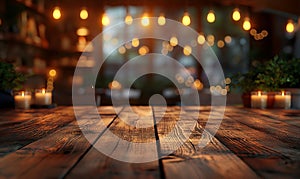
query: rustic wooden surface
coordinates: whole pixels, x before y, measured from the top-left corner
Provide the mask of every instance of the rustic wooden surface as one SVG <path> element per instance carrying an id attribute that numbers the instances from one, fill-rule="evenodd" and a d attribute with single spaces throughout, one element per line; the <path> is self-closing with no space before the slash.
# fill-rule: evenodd
<path id="1" fill-rule="evenodd" d="M 197 114 L 199 107 L 182 107 L 185 119 L 181 125 L 176 125 L 178 121 L 181 107 L 177 106 L 168 106 L 164 114 L 164 108 L 156 106 L 119 107 L 117 111 L 110 106 L 103 106 L 98 108 L 97 114 L 91 114 L 83 109 L 79 114 L 83 119 L 77 121 L 72 107 L 58 107 L 54 109 L 10 110 L 0 110 L 0 178 L 145 178 L 276 178 L 300 178 L 300 110 L 271 110 L 249 109 L 237 107 L 226 107 L 225 115 L 216 135 L 212 135 L 212 128 L 205 128 L 211 107 L 207 106 L 200 107 L 200 113 Z M 112 139 L 103 135 L 108 130 L 112 132 L 122 140 L 133 142 L 127 146 L 120 146 L 130 150 L 137 142 L 152 142 L 161 139 L 153 150 L 158 156 L 163 155 L 161 159 L 145 163 L 136 163 L 122 162 L 111 158 L 95 149 L 92 144 L 109 144 Z M 184 135 L 187 124 L 195 124 L 191 134 L 187 139 Z M 210 142 L 203 149 L 198 146 L 201 136 Z M 91 117 L 99 114 L 106 127 L 98 129 L 97 117 Z M 87 141 L 78 125 L 89 129 L 88 136 L 91 141 Z M 170 154 L 167 152 L 174 149 L 174 141 L 182 141 L 182 145 Z M 161 140 L 172 131 L 176 134 L 166 141 Z M 135 117 L 131 114 L 130 109 L 138 113 L 140 117 Z M 138 126 L 145 122 L 151 127 L 142 128 Z M 136 154 L 143 158 L 143 150 Z M 125 145 L 118 141 L 115 145 Z M 121 117 L 127 118 L 125 123 Z M 112 151 L 113 154 L 120 151 Z"/>

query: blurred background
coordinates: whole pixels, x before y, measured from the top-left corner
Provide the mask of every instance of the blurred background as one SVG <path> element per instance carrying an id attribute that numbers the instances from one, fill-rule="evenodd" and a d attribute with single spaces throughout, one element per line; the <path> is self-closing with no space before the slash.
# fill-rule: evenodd
<path id="1" fill-rule="evenodd" d="M 178 40 L 175 35 L 168 41 L 149 39 L 135 39 L 121 46 L 112 53 L 108 52 L 109 47 L 117 44 L 121 39 L 113 38 L 108 34 L 101 40 L 103 56 L 110 55 L 99 71 L 95 86 L 90 87 L 96 91 L 96 104 L 107 105 L 111 104 L 111 90 L 120 91 L 114 94 L 126 98 L 130 98 L 131 104 L 146 105 L 150 97 L 157 93 L 164 96 L 169 105 L 180 104 L 179 94 L 188 93 L 189 88 L 196 89 L 201 97 L 201 104 L 210 104 L 210 94 L 216 91 L 221 95 L 227 95 L 227 104 L 232 105 L 241 104 L 241 90 L 234 90 L 230 88 L 231 76 L 239 72 L 243 73 L 247 72 L 252 64 L 258 61 L 262 62 L 279 55 L 287 59 L 300 58 L 300 1 L 296 0 L 238 0 L 176 0 L 168 1 L 154 0 L 150 1 L 140 0 L 53 0 L 0 0 L 0 59 L 15 64 L 16 70 L 29 76 L 23 89 L 34 89 L 47 87 L 53 89 L 53 101 L 59 105 L 72 105 L 72 86 L 73 76 L 76 65 L 88 69 L 94 65 L 94 58 L 87 53 L 81 54 L 87 46 L 98 34 L 116 24 L 124 22 L 130 26 L 132 19 L 141 18 L 145 21 L 141 25 L 147 27 L 147 17 L 158 17 L 158 24 L 164 26 L 166 18 L 174 20 L 189 26 L 199 33 L 199 36 L 184 47 L 178 46 Z M 134 57 L 150 53 L 158 53 L 172 57 L 185 66 L 190 75 L 189 77 L 183 76 L 180 70 L 166 64 L 161 60 L 147 60 L 142 62 L 145 66 L 163 68 L 176 73 L 175 77 L 181 88 L 177 89 L 171 81 L 163 76 L 152 74 L 146 75 L 136 80 L 130 89 L 123 89 L 122 83 L 113 80 L 116 73 L 122 65 Z M 214 73 L 214 66 L 209 59 L 203 59 L 203 63 L 211 67 L 205 74 L 202 67 L 191 54 L 191 48 L 205 43 L 212 48 L 219 60 L 224 72 L 225 80 L 223 86 L 209 84 L 206 77 Z M 125 77 L 130 79 L 137 68 L 132 68 Z M 79 84 L 84 83 L 84 78 L 74 79 Z M 137 32 L 129 31 L 130 35 Z M 77 64 L 80 56 L 81 63 Z M 87 52 L 93 49 L 86 48 Z"/>

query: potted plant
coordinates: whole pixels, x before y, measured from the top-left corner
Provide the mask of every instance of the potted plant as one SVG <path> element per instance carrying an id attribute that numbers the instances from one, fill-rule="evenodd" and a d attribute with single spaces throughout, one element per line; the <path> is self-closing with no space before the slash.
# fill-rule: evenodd
<path id="1" fill-rule="evenodd" d="M 290 77 L 288 81 L 281 86 L 281 88 L 285 89 L 286 91 L 290 91 L 292 96 L 292 108 L 300 109 L 300 70 L 300 58 L 294 58 L 290 60 L 289 60 L 286 65 L 286 68 L 284 68 L 284 73 L 289 74 Z"/>
<path id="2" fill-rule="evenodd" d="M 17 72 L 14 67 L 11 63 L 3 62 L 5 61 L 0 61 L 0 108 L 14 107 L 14 102 L 12 92 L 12 90 L 17 90 L 21 88 L 22 86 L 22 82 L 26 81 L 25 80 L 25 78 L 23 74 Z"/>
<path id="3" fill-rule="evenodd" d="M 286 60 L 277 56 L 263 63 L 258 62 L 253 65 L 247 73 L 241 74 L 240 73 L 233 76 L 233 87 L 238 87 L 242 90 L 243 94 L 242 96 L 244 105 L 246 107 L 250 107 L 251 102 L 250 99 L 250 91 L 264 91 L 268 92 L 268 107 L 272 107 L 274 102 L 274 92 L 279 91 L 289 86 L 295 85 L 299 84 L 299 73 L 298 71 L 299 67 L 295 67 L 296 64 L 299 65 L 297 60 Z"/>

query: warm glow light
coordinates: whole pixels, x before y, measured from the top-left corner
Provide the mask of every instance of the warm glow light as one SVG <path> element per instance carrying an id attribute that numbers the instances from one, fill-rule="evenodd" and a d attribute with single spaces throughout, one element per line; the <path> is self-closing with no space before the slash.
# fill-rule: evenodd
<path id="1" fill-rule="evenodd" d="M 188 13 L 186 12 L 185 12 L 183 17 L 182 20 L 182 24 L 186 26 L 190 25 L 191 24 L 191 20 Z"/>
<path id="2" fill-rule="evenodd" d="M 132 24 L 133 20 L 132 16 L 130 14 L 127 14 L 126 18 L 125 16 L 125 23 L 128 25 Z"/>
<path id="3" fill-rule="evenodd" d="M 229 35 L 225 36 L 225 38 L 224 39 L 227 44 L 230 44 L 232 40 L 231 36 L 227 36 Z"/>
<path id="4" fill-rule="evenodd" d="M 45 94 L 46 92 L 45 88 L 42 89 L 42 94 Z"/>
<path id="5" fill-rule="evenodd" d="M 174 46 L 178 45 L 178 39 L 174 36 L 170 38 L 170 45 L 172 46 Z"/>
<path id="6" fill-rule="evenodd" d="M 184 55 L 188 56 L 189 55 L 192 53 L 192 48 L 190 46 L 186 45 L 186 47 L 185 45 L 183 51 Z"/>
<path id="7" fill-rule="evenodd" d="M 286 26 L 286 31 L 289 33 L 295 32 L 294 31 L 295 28 L 292 20 L 289 20 Z"/>
<path id="8" fill-rule="evenodd" d="M 197 38 L 197 42 L 201 45 L 203 45 L 205 43 L 205 39 L 204 35 L 200 34 Z"/>
<path id="9" fill-rule="evenodd" d="M 26 96 L 25 95 L 24 91 L 21 92 L 22 97 Z"/>
<path id="10" fill-rule="evenodd" d="M 77 30 L 77 35 L 80 36 L 87 36 L 89 33 L 88 29 L 86 27 L 82 27 Z"/>
<path id="11" fill-rule="evenodd" d="M 110 89 L 121 89 L 122 87 L 122 85 L 117 81 L 115 80 L 110 83 L 108 84 L 110 85 L 108 85 Z"/>
<path id="12" fill-rule="evenodd" d="M 239 21 L 241 17 L 240 12 L 238 8 L 235 8 L 232 14 L 232 19 L 235 21 Z"/>
<path id="13" fill-rule="evenodd" d="M 144 55 L 148 53 L 149 52 L 149 48 L 147 46 L 143 46 L 139 48 L 139 53 L 140 55 Z"/>
<path id="14" fill-rule="evenodd" d="M 150 21 L 148 15 L 145 13 L 142 18 L 141 23 L 144 27 L 145 25 L 145 27 L 150 25 Z"/>
<path id="15" fill-rule="evenodd" d="M 139 45 L 139 39 L 137 38 L 133 38 L 132 41 L 132 46 L 134 47 L 138 47 Z"/>
<path id="16" fill-rule="evenodd" d="M 121 48 L 120 46 L 118 50 L 120 54 L 125 54 L 126 50 L 127 49 L 123 46 L 121 46 Z"/>
<path id="17" fill-rule="evenodd" d="M 196 79 L 193 84 L 195 89 L 199 90 L 203 89 L 203 83 L 200 83 L 202 82 L 198 79 Z"/>
<path id="18" fill-rule="evenodd" d="M 53 14 L 53 18 L 57 20 L 61 18 L 61 13 L 60 8 L 56 6 L 53 11 L 52 16 Z"/>
<path id="19" fill-rule="evenodd" d="M 261 96 L 261 91 L 258 91 L 258 96 Z"/>
<path id="20" fill-rule="evenodd" d="M 82 8 L 82 10 L 80 12 L 80 18 L 84 20 L 88 18 L 88 10 L 87 12 L 86 8 Z"/>
<path id="21" fill-rule="evenodd" d="M 103 26 L 106 26 L 110 24 L 110 20 L 106 13 L 105 12 L 102 16 L 102 20 L 101 21 Z"/>
<path id="22" fill-rule="evenodd" d="M 49 74 L 51 77 L 55 77 L 56 75 L 56 70 L 55 69 L 51 69 L 49 72 Z"/>
<path id="23" fill-rule="evenodd" d="M 281 94 L 282 94 L 283 97 L 284 95 L 284 91 L 283 90 Z"/>
<path id="24" fill-rule="evenodd" d="M 243 25 L 243 29 L 247 31 L 251 29 L 251 25 L 250 20 L 247 16 L 244 20 Z"/>
<path id="25" fill-rule="evenodd" d="M 223 40 L 219 40 L 217 43 L 217 45 L 219 48 L 223 48 L 225 44 Z"/>
<path id="26" fill-rule="evenodd" d="M 262 30 L 261 35 L 262 33 L 263 37 L 267 37 L 268 36 L 268 32 L 266 30 Z"/>
<path id="27" fill-rule="evenodd" d="M 213 35 L 208 35 L 207 37 L 207 41 L 210 42 L 214 42 L 215 38 Z"/>
<path id="28" fill-rule="evenodd" d="M 158 18 L 158 24 L 162 26 L 163 25 L 165 25 L 166 21 L 165 17 L 162 15 L 161 14 Z"/>
<path id="29" fill-rule="evenodd" d="M 215 22 L 215 18 L 216 20 L 215 15 L 214 13 L 211 9 L 207 15 L 207 20 L 210 24 L 211 23 Z"/>
<path id="30" fill-rule="evenodd" d="M 254 36 L 255 35 L 257 34 L 257 30 L 255 29 L 251 29 L 250 32 L 250 34 Z"/>

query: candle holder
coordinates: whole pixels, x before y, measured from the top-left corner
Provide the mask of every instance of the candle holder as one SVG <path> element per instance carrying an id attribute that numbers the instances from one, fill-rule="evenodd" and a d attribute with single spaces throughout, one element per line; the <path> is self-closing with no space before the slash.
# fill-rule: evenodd
<path id="1" fill-rule="evenodd" d="M 31 106 L 34 108 L 50 108 L 55 107 L 53 103 L 52 105 L 52 92 L 48 90 L 44 89 L 36 89 L 35 91 L 35 95 L 34 104 Z"/>
<path id="2" fill-rule="evenodd" d="M 280 92 L 276 92 L 275 96 L 274 107 L 274 108 L 289 109 L 290 109 L 291 105 L 291 93 L 287 91 L 284 91 Z"/>
<path id="3" fill-rule="evenodd" d="M 27 91 L 16 91 L 18 92 L 14 92 L 14 96 L 15 108 L 18 109 L 30 109 L 31 101 L 31 92 Z"/>
<path id="4" fill-rule="evenodd" d="M 267 106 L 267 101 L 268 97 L 266 92 L 256 91 L 258 92 L 251 92 L 251 108 L 256 108 L 265 109 Z"/>

